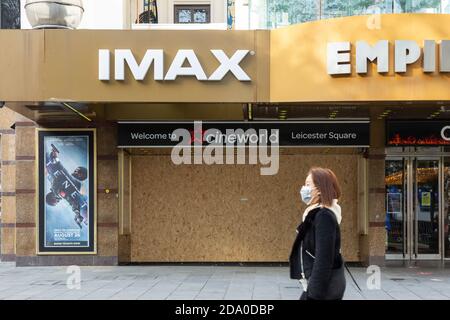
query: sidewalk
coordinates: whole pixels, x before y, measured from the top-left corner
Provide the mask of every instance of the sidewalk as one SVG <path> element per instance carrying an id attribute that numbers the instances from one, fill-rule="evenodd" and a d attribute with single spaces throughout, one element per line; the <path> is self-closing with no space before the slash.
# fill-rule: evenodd
<path id="1" fill-rule="evenodd" d="M 81 267 L 81 289 L 68 289 L 66 284 L 69 276 L 66 272 L 67 267 L 27 267 L 17 268 L 11 263 L 0 263 L 0 299 L 189 299 L 200 299 L 227 300 L 231 299 L 274 300 L 278 299 L 297 300 L 301 292 L 297 281 L 289 279 L 289 271 L 287 267 L 190 266 L 130 266 L 108 267 Z M 369 275 L 364 268 L 351 268 L 351 271 L 362 290 L 360 293 L 346 271 L 347 287 L 345 299 L 441 299 L 450 300 L 450 268 L 396 268 L 381 268 L 381 290 L 368 290 L 366 282 Z"/>

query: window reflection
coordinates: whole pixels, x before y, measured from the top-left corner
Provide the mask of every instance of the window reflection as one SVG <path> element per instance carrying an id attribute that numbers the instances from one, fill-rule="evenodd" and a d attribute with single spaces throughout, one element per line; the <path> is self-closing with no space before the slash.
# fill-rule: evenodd
<path id="1" fill-rule="evenodd" d="M 194 10 L 194 23 L 207 23 L 207 10 L 203 9 L 198 9 Z"/>
<path id="2" fill-rule="evenodd" d="M 175 23 L 210 23 L 210 5 L 175 5 Z"/>
<path id="3" fill-rule="evenodd" d="M 178 17 L 178 22 L 181 23 L 190 23 L 192 22 L 191 17 L 191 11 L 188 9 L 181 9 L 177 11 Z"/>
<path id="4" fill-rule="evenodd" d="M 450 226 L 450 158 L 446 157 L 444 161 L 444 218 L 444 248 L 445 252 L 444 254 L 445 258 L 450 258 L 450 234 L 449 230 Z"/>
<path id="5" fill-rule="evenodd" d="M 404 160 L 386 160 L 385 167 L 386 206 L 386 219 L 385 226 L 387 234 L 386 251 L 387 254 L 403 254 L 405 249 L 404 246 L 405 237 L 404 230 L 404 225 L 405 221 L 403 204 L 405 177 L 405 173 L 404 169 L 405 165 Z"/>
<path id="6" fill-rule="evenodd" d="M 282 26 L 316 20 L 347 16 L 398 13 L 450 13 L 450 0 L 351 0 L 347 1 L 337 0 L 249 0 L 250 12 L 250 24 L 256 28 L 277 28 Z"/>

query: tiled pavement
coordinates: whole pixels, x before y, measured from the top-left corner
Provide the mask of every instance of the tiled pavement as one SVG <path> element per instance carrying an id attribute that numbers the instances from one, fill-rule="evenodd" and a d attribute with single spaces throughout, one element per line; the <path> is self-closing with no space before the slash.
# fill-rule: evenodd
<path id="1" fill-rule="evenodd" d="M 289 279 L 289 271 L 287 267 L 221 266 L 130 266 L 108 267 L 81 267 L 81 289 L 70 289 L 66 286 L 69 275 L 66 267 L 26 267 L 16 268 L 12 263 L 0 263 L 0 299 L 188 299 L 211 299 L 215 300 L 226 299 L 251 299 L 255 300 L 298 299 L 300 292 L 300 287 L 297 281 Z M 381 269 L 381 288 L 377 290 L 369 290 L 366 283 L 369 276 L 364 268 L 349 268 L 363 291 L 359 291 L 347 273 L 347 288 L 344 299 L 450 299 L 450 268 L 424 267 L 393 267 Z"/>

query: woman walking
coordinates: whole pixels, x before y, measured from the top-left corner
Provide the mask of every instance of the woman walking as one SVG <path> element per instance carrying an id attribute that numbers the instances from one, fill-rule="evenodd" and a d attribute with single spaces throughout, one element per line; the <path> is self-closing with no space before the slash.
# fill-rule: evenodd
<path id="1" fill-rule="evenodd" d="M 340 223 L 342 219 L 341 214 L 341 208 L 337 203 L 341 193 L 338 181 L 335 175 L 330 169 L 320 168 L 311 168 L 300 191 L 301 200 L 308 206 L 303 214 L 302 222 L 297 228 L 298 233 L 293 245 L 290 257 L 290 278 L 299 280 L 302 285 L 303 291 L 300 300 L 342 300 L 346 285 L 344 271 L 344 263 L 340 251 L 341 246 Z"/>

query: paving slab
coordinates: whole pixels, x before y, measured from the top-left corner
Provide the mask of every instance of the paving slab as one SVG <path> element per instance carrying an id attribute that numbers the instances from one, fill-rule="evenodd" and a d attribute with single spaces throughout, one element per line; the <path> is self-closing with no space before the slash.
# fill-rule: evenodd
<path id="1" fill-rule="evenodd" d="M 133 300 L 137 299 L 160 300 L 166 299 L 225 300 L 231 299 L 242 300 L 252 299 L 257 300 L 299 300 L 302 290 L 297 280 L 289 279 L 289 267 L 259 266 L 188 266 L 184 265 L 164 266 L 135 266 L 81 267 L 80 290 L 67 288 L 67 281 L 70 274 L 66 273 L 67 267 L 15 267 L 14 263 L 0 263 L 0 299 L 15 299 L 19 300 L 32 299 L 61 299 L 65 300 L 92 299 Z M 362 292 L 361 292 L 346 271 L 347 285 L 344 299 L 355 300 L 369 299 L 378 300 L 437 300 L 450 300 L 450 269 L 443 267 L 389 267 L 381 268 L 379 288 L 369 288 L 367 282 L 369 275 L 364 268 L 349 268 Z"/>

